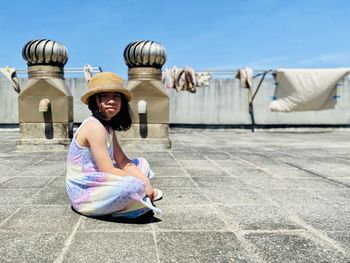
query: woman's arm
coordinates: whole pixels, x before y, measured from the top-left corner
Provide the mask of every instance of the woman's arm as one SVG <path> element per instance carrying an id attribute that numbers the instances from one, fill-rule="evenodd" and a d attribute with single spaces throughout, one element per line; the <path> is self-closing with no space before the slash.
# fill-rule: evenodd
<path id="1" fill-rule="evenodd" d="M 120 146 L 117 140 L 117 138 L 115 132 L 112 133 L 113 138 L 113 142 L 114 158 L 117 163 L 121 168 L 125 167 L 128 163 L 131 163 L 131 161 L 126 155 Z"/>
<path id="2" fill-rule="evenodd" d="M 78 135 L 80 140 L 78 141 L 86 141 L 86 143 L 82 143 L 89 147 L 100 171 L 103 172 L 113 174 L 120 176 L 127 176 L 131 175 L 121 169 L 115 168 L 110 157 L 107 149 L 106 140 L 106 133 L 105 129 L 103 125 L 96 121 L 89 122 L 83 127 Z"/>
<path id="3" fill-rule="evenodd" d="M 86 124 L 81 130 L 78 135 L 79 141 L 84 142 L 80 145 L 85 145 L 89 147 L 100 171 L 106 173 L 108 173 L 120 176 L 133 176 L 139 179 L 144 183 L 145 187 L 146 194 L 153 200 L 154 193 L 151 185 L 148 179 L 140 170 L 140 172 L 136 171 L 139 170 L 136 166 L 137 170 L 132 168 L 124 169 L 120 166 L 122 169 L 115 168 L 110 157 L 107 149 L 106 140 L 106 131 L 103 125 L 99 122 L 91 121 Z M 127 159 L 124 153 L 124 157 L 125 167 L 127 164 L 126 158 Z"/>
<path id="4" fill-rule="evenodd" d="M 136 165 L 134 165 L 128 157 L 127 157 L 122 149 L 119 144 L 116 136 L 114 131 L 113 133 L 113 140 L 114 158 L 117 163 L 121 169 L 129 174 L 134 176 L 140 179 L 144 182 L 146 188 L 146 192 L 147 196 L 149 196 L 152 201 L 154 197 L 154 192 L 153 188 L 150 183 L 149 180 Z"/>

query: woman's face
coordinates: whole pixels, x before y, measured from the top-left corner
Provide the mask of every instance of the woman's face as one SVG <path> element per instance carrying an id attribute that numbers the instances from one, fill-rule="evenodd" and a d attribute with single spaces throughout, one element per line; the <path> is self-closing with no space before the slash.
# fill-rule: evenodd
<path id="1" fill-rule="evenodd" d="M 101 93 L 96 96 L 96 102 L 100 112 L 101 113 L 105 116 L 107 120 L 111 120 L 110 119 L 118 114 L 120 110 L 121 106 L 121 95 L 120 93 L 112 92 L 103 92 L 105 93 Z"/>

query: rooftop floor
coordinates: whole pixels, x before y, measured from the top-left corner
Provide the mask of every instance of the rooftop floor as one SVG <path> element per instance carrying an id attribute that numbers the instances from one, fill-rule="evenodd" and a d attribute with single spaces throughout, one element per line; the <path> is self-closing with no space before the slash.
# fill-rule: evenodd
<path id="1" fill-rule="evenodd" d="M 162 209 L 162 214 L 134 221 L 95 219 L 82 216 L 72 211 L 65 191 L 65 166 L 66 152 L 36 153 L 16 152 L 15 144 L 19 135 L 17 131 L 0 130 L 0 262 L 208 262 L 350 262 L 350 132 L 344 131 L 306 133 L 222 130 L 171 129 L 172 146 L 171 150 L 157 151 L 127 151 L 129 157 L 143 156 L 149 161 L 156 174 L 152 184 L 163 190 L 164 198 L 155 204 Z"/>

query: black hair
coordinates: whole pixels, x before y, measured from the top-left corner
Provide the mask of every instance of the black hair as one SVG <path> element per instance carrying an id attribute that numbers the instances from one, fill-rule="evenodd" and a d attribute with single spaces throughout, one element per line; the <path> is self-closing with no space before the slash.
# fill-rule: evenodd
<path id="1" fill-rule="evenodd" d="M 93 116 L 97 119 L 106 127 L 111 127 L 113 130 L 122 131 L 128 130 L 131 126 L 132 122 L 132 113 L 127 100 L 124 94 L 120 93 L 119 92 L 121 99 L 121 105 L 120 110 L 117 115 L 114 116 L 111 120 L 107 120 L 105 116 L 101 113 L 100 112 L 98 107 L 96 103 L 96 96 L 99 94 L 95 94 L 89 97 L 88 107 L 92 113 Z"/>

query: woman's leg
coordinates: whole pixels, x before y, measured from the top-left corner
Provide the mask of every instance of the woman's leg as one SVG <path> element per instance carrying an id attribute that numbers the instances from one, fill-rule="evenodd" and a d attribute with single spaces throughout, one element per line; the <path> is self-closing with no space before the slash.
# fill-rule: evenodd
<path id="1" fill-rule="evenodd" d="M 150 168 L 150 166 L 148 162 L 145 158 L 140 157 L 132 160 L 132 161 L 143 173 L 149 179 L 153 178 L 154 177 L 154 173 Z"/>

